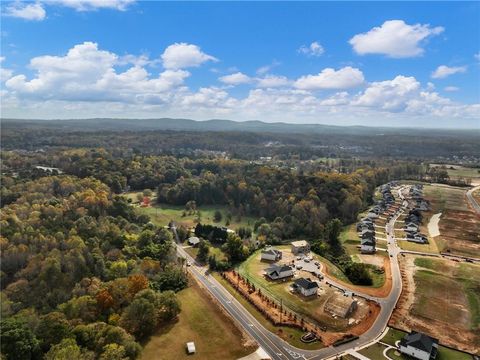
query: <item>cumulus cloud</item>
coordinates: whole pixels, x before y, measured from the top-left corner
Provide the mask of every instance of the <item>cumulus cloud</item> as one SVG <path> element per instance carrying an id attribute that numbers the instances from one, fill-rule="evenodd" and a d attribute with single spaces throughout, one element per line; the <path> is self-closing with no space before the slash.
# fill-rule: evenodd
<path id="1" fill-rule="evenodd" d="M 46 15 L 46 11 L 40 3 L 27 3 L 15 2 L 11 5 L 5 8 L 5 15 L 7 16 L 19 18 L 27 20 L 38 21 L 45 19 Z"/>
<path id="2" fill-rule="evenodd" d="M 346 89 L 356 87 L 362 85 L 364 81 L 364 77 L 362 72 L 357 68 L 353 68 L 348 66 L 337 70 L 330 68 L 326 68 L 316 75 L 307 75 L 301 77 L 295 81 L 294 86 L 299 89 L 309 90 L 332 89 Z"/>
<path id="3" fill-rule="evenodd" d="M 94 42 L 84 42 L 69 49 L 65 54 L 39 56 L 31 59 L 29 65 L 34 75 L 10 73 L 2 92 L 2 114 L 6 117 L 58 117 L 147 117 L 158 116 L 204 118 L 259 119 L 269 121 L 318 122 L 362 124 L 376 125 L 372 119 L 381 119 L 391 125 L 410 125 L 413 118 L 419 125 L 426 118 L 432 124 L 439 124 L 441 120 L 448 126 L 454 117 L 469 125 L 480 117 L 480 104 L 460 104 L 438 94 L 428 83 L 423 85 L 413 77 L 399 75 L 390 80 L 367 83 L 359 69 L 347 67 L 338 70 L 325 69 L 317 75 L 306 75 L 294 81 L 280 75 L 266 75 L 255 77 L 246 75 L 229 78 L 233 82 L 248 78 L 253 88 L 245 95 L 235 95 L 226 87 L 217 87 L 206 84 L 197 90 L 190 89 L 184 81 L 191 75 L 186 69 L 170 68 L 158 71 L 152 66 L 153 61 L 144 55 L 123 54 L 119 55 L 101 48 Z M 316 92 L 317 89 L 339 89 L 340 91 Z M 351 86 L 363 85 L 360 90 L 348 90 Z"/>
<path id="4" fill-rule="evenodd" d="M 231 74 L 220 77 L 219 80 L 224 83 L 230 85 L 237 85 L 249 83 L 253 80 L 248 76 L 240 72 L 236 72 L 236 73 Z"/>
<path id="5" fill-rule="evenodd" d="M 164 67 L 168 69 L 179 69 L 191 67 L 197 67 L 204 63 L 208 61 L 218 61 L 216 58 L 201 51 L 200 47 L 196 45 L 184 43 L 174 43 L 166 48 L 164 52 L 161 56 L 163 63 Z"/>
<path id="6" fill-rule="evenodd" d="M 406 107 L 406 102 L 415 96 L 420 87 L 420 83 L 413 77 L 398 76 L 391 80 L 371 83 L 365 90 L 364 92 L 358 95 L 352 104 L 358 106 L 373 107 L 384 110 L 393 111 L 400 111 Z"/>
<path id="7" fill-rule="evenodd" d="M 257 78 L 257 87 L 264 88 L 274 88 L 279 87 L 286 86 L 290 84 L 290 82 L 287 77 L 283 76 L 273 75 L 267 75 L 262 78 Z"/>
<path id="8" fill-rule="evenodd" d="M 440 65 L 430 76 L 434 79 L 442 79 L 454 74 L 458 73 L 462 73 L 466 72 L 467 68 L 466 66 L 455 67 L 451 67 L 444 65 Z"/>
<path id="9" fill-rule="evenodd" d="M 453 86 L 446 86 L 444 89 L 444 91 L 449 92 L 454 92 L 459 91 L 459 87 Z"/>
<path id="10" fill-rule="evenodd" d="M 308 56 L 315 56 L 317 57 L 323 55 L 325 51 L 322 45 L 316 41 L 312 42 L 309 46 L 303 45 L 298 49 L 298 52 Z"/>
<path id="11" fill-rule="evenodd" d="M 376 27 L 365 33 L 357 34 L 348 41 L 352 46 L 355 52 L 361 55 L 372 54 L 383 54 L 395 58 L 415 57 L 423 54 L 424 50 L 422 47 L 424 41 L 430 37 L 440 34 L 444 31 L 443 27 L 432 27 L 427 24 L 422 24 L 408 25 L 402 20 L 390 20 L 384 22 L 380 27 Z"/>
<path id="12" fill-rule="evenodd" d="M 84 42 L 71 48 L 65 56 L 41 56 L 31 59 L 30 66 L 36 73 L 35 77 L 29 80 L 24 74 L 16 75 L 5 82 L 7 88 L 29 98 L 40 99 L 70 100 L 81 101 L 119 101 L 134 102 L 139 98 L 150 98 L 154 95 L 167 92 L 183 84 L 185 78 L 189 76 L 189 71 L 168 69 L 155 77 L 150 76 L 146 69 L 138 65 L 134 65 L 123 72 L 118 72 L 115 68 L 119 61 L 119 57 L 115 54 L 98 48 L 98 44 L 91 42 Z"/>
<path id="13" fill-rule="evenodd" d="M 104 8 L 105 9 L 113 9 L 121 11 L 125 11 L 129 5 L 133 4 L 136 0 L 51 0 L 47 2 L 53 5 L 59 5 L 72 8 L 78 11 L 82 12 L 86 11 L 90 11 Z"/>

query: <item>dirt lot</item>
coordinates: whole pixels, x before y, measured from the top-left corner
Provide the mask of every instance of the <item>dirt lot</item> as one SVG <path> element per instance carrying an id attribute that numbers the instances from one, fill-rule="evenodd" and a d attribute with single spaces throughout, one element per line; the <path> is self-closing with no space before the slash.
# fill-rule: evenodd
<path id="1" fill-rule="evenodd" d="M 442 344 L 470 352 L 479 352 L 480 346 L 479 324 L 480 298 L 480 265 L 456 262 L 449 260 L 408 255 L 400 257 L 403 285 L 403 289 L 401 297 L 390 321 L 390 325 L 408 331 L 413 329 L 424 332 L 439 339 Z"/>
<path id="2" fill-rule="evenodd" d="M 470 208 L 465 195 L 465 189 L 436 185 L 425 186 L 425 196 L 431 203 L 431 210 L 424 215 L 427 222 L 433 214 L 443 212 L 439 224 L 439 230 L 441 235 L 435 238 L 438 247 L 441 252 L 450 252 L 453 254 L 476 257 L 480 256 L 480 217 Z"/>

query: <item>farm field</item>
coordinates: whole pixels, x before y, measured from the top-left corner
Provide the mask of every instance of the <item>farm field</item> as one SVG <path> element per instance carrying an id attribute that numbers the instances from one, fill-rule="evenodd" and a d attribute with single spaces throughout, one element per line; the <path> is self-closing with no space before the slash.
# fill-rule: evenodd
<path id="1" fill-rule="evenodd" d="M 431 202 L 431 210 L 425 214 L 425 222 L 434 214 L 442 213 L 439 224 L 440 235 L 435 238 L 438 247 L 440 252 L 449 252 L 457 255 L 478 257 L 480 253 L 480 220 L 478 216 L 469 206 L 465 194 L 465 189 L 438 185 L 425 185 L 424 190 L 425 198 Z"/>
<path id="2" fill-rule="evenodd" d="M 470 352 L 474 352 L 480 350 L 480 338 L 479 334 L 480 324 L 480 265 L 442 259 L 419 257 L 408 255 L 400 258 L 404 290 L 390 321 L 390 325 L 404 329 L 416 329 L 439 339 L 442 344 Z"/>
<path id="3" fill-rule="evenodd" d="M 230 359 L 236 359 L 254 352 L 256 348 L 254 341 L 246 339 L 244 334 L 236 327 L 232 321 L 221 309 L 199 286 L 195 281 L 190 280 L 190 286 L 178 293 L 182 309 L 176 321 L 158 330 L 146 343 L 140 359 L 145 360 L 159 359 L 166 360 L 187 359 L 191 357 L 185 352 L 186 342 L 195 341 L 196 350 L 195 359 L 209 360 L 213 358 Z"/>

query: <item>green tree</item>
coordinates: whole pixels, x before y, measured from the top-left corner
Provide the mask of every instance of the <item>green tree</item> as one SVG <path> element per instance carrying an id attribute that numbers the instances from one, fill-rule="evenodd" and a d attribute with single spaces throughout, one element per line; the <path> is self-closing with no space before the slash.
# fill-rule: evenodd
<path id="1" fill-rule="evenodd" d="M 142 298 L 136 298 L 125 309 L 121 317 L 120 324 L 124 328 L 130 333 L 135 335 L 139 339 L 149 336 L 153 331 L 157 324 L 157 320 L 155 304 L 150 302 L 146 299 Z"/>
<path id="2" fill-rule="evenodd" d="M 227 240 L 226 244 L 222 246 L 230 262 L 234 264 L 244 260 L 248 256 L 248 251 L 243 244 L 243 243 L 239 236 L 235 234 L 229 234 Z"/>
<path id="3" fill-rule="evenodd" d="M 204 263 L 207 261 L 210 249 L 210 247 L 207 241 L 203 240 L 202 242 L 201 240 L 198 246 L 197 260 L 202 263 Z"/>
<path id="4" fill-rule="evenodd" d="M 57 344 L 62 341 L 62 339 L 69 337 L 71 334 L 70 326 L 64 314 L 59 312 L 51 312 L 41 317 L 36 331 L 37 336 L 40 341 L 40 345 L 46 352 L 52 345 Z"/>
<path id="5" fill-rule="evenodd" d="M 0 321 L 1 345 L 1 353 L 5 356 L 6 360 L 27 360 L 36 358 L 39 351 L 39 342 L 32 331 L 27 326 L 23 321 L 15 318 L 8 318 Z"/>
<path id="6" fill-rule="evenodd" d="M 46 360 L 81 360 L 85 359 L 84 353 L 83 355 L 80 348 L 76 343 L 75 339 L 71 338 L 67 338 L 62 340 L 59 344 L 53 345 L 50 349 L 46 354 L 44 358 Z"/>
<path id="7" fill-rule="evenodd" d="M 217 209 L 214 213 L 214 217 L 213 218 L 215 222 L 220 222 L 222 219 L 222 213 L 218 210 Z"/>

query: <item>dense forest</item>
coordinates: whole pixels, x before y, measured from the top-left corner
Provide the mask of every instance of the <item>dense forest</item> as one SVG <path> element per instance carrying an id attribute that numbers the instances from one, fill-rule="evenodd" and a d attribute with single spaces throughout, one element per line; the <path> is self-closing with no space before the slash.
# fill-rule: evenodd
<path id="1" fill-rule="evenodd" d="M 138 342 L 150 334 L 160 325 L 175 317 L 181 309 L 174 292 L 186 286 L 186 276 L 176 263 L 171 233 L 164 229 L 156 229 L 145 216 L 137 216 L 123 197 L 115 196 L 106 185 L 93 178 L 80 179 L 72 176 L 49 176 L 30 181 L 5 178 L 2 185 L 21 195 L 2 209 L 0 226 L 2 305 L 1 350 L 6 359 L 115 359 L 136 358 L 141 350 Z"/>

